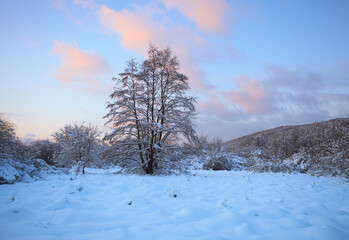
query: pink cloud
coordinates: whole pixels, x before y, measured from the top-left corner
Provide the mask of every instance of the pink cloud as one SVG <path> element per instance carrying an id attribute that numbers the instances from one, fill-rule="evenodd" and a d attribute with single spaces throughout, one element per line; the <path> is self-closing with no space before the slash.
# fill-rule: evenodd
<path id="1" fill-rule="evenodd" d="M 120 34 L 121 38 L 121 42 L 123 46 L 129 49 L 138 51 L 139 52 L 145 53 L 148 45 L 155 40 L 154 36 L 158 35 L 159 33 L 155 31 L 153 24 L 149 23 L 149 20 L 135 14 L 126 10 L 119 12 L 113 10 L 104 5 L 103 5 L 98 12 L 101 24 L 108 30 L 112 31 L 114 33 Z"/>
<path id="2" fill-rule="evenodd" d="M 214 90 L 210 90 L 205 97 L 205 99 L 199 99 L 197 103 L 197 110 L 199 114 L 200 118 L 211 119 L 216 119 L 222 121 L 231 121 L 245 118 L 251 116 L 247 112 L 237 106 L 231 105 L 231 101 L 227 97 L 227 92 L 218 91 Z"/>
<path id="3" fill-rule="evenodd" d="M 203 30 L 208 31 L 220 31 L 224 30 L 225 26 L 225 19 L 229 10 L 229 4 L 224 0 L 188 0 L 158 0 L 166 4 L 165 5 L 169 8 L 176 8 L 183 13 L 184 16 L 193 21 Z"/>
<path id="4" fill-rule="evenodd" d="M 172 49 L 177 57 L 178 56 L 180 61 L 181 67 L 182 72 L 186 75 L 188 76 L 189 80 L 190 87 L 195 90 L 198 91 L 202 92 L 202 91 L 206 92 L 212 89 L 214 87 L 210 85 L 205 81 L 205 74 L 199 67 L 195 58 L 192 54 L 192 50 L 189 46 L 178 44 L 180 45 L 173 45 Z"/>
<path id="5" fill-rule="evenodd" d="M 197 107 L 200 113 L 205 114 L 210 114 L 216 117 L 222 117 L 222 113 L 224 114 L 226 111 L 226 105 L 224 104 L 219 96 L 221 95 L 213 90 L 209 96 L 208 95 L 208 100 L 199 100 L 197 103 Z"/>
<path id="6" fill-rule="evenodd" d="M 228 91 L 224 92 L 225 97 L 231 101 L 232 103 L 236 104 L 247 111 L 248 113 L 253 114 L 268 113 L 271 109 L 271 102 L 267 92 L 262 82 L 257 79 L 250 79 L 246 76 L 242 76 L 237 79 L 237 83 L 239 90 Z"/>
<path id="7" fill-rule="evenodd" d="M 111 9 L 104 5 L 103 5 L 98 12 L 99 19 L 103 27 L 108 31 L 120 35 L 121 39 L 121 44 L 126 48 L 145 55 L 150 43 L 162 48 L 170 46 L 176 55 L 179 57 L 183 73 L 188 76 L 192 87 L 197 90 L 209 89 L 210 87 L 204 81 L 204 74 L 197 64 L 197 62 L 193 54 L 193 49 L 199 46 L 203 46 L 207 43 L 189 29 L 177 27 L 175 28 L 169 28 L 158 22 L 152 19 L 151 15 L 154 14 L 154 10 L 144 9 L 139 9 L 134 13 L 125 9 L 118 12 Z"/>
<path id="8" fill-rule="evenodd" d="M 62 60 L 62 63 L 56 70 L 54 77 L 65 84 L 69 83 L 73 83 L 83 85 L 85 90 L 90 91 L 99 91 L 94 87 L 98 87 L 98 85 L 104 85 L 98 79 L 99 76 L 108 72 L 109 71 L 109 67 L 105 59 L 101 56 L 93 52 L 88 52 L 80 50 L 77 44 L 72 45 L 63 41 L 56 41 L 52 50 L 54 55 L 58 55 Z"/>

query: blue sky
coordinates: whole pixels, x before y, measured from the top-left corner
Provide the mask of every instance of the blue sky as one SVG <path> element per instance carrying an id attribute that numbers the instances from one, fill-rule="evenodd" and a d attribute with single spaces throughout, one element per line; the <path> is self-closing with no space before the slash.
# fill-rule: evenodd
<path id="1" fill-rule="evenodd" d="M 285 0 L 281 1 L 169 0 L 131 1 L 53 0 L 24 1 L 0 1 L 1 54 L 0 59 L 1 69 L 0 112 L 16 124 L 17 135 L 22 138 L 46 138 L 63 126 L 74 121 L 91 123 L 106 131 L 103 117 L 106 113 L 106 103 L 113 87 L 111 79 L 125 68 L 125 62 L 131 58 L 142 60 L 150 42 L 161 47 L 170 46 L 181 62 L 183 72 L 190 78 L 191 93 L 197 97 L 197 113 L 196 128 L 198 132 L 227 140 L 257 131 L 288 124 L 300 124 L 349 116 L 349 1 L 344 0 L 326 1 L 309 1 Z"/>

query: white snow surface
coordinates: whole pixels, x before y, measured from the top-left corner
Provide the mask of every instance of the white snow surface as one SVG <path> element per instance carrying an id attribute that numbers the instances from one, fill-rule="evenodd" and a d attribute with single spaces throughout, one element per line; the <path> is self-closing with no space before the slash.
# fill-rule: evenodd
<path id="1" fill-rule="evenodd" d="M 323 177 L 316 177 L 300 174 L 266 173 L 254 173 L 242 171 L 197 171 L 190 175 L 168 176 L 149 176 L 114 174 L 107 171 L 101 172 L 89 171 L 85 176 L 63 175 L 46 175 L 46 181 L 40 181 L 0 186 L 0 239 L 123 239 L 216 239 L 332 239 L 349 239 L 349 183 L 341 178 Z"/>

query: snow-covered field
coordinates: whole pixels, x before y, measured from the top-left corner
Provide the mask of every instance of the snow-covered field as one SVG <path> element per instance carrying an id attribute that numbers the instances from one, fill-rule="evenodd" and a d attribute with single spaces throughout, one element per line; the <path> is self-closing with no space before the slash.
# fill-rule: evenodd
<path id="1" fill-rule="evenodd" d="M 47 181 L 41 181 L 0 186 L 0 239 L 128 239 L 284 239 L 349 239 L 349 183 L 340 178 L 322 177 L 315 177 L 299 174 L 232 172 L 197 171 L 193 175 L 169 176 L 144 176 L 101 173 L 75 177 L 71 175 L 47 175 Z"/>

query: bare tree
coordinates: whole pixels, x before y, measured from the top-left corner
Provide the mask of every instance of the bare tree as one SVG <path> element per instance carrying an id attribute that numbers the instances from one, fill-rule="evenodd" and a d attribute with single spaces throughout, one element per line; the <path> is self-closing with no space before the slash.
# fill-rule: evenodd
<path id="1" fill-rule="evenodd" d="M 114 91 L 110 96 L 112 100 L 108 105 L 109 113 L 104 117 L 108 119 L 106 125 L 110 125 L 114 129 L 111 133 L 106 135 L 105 139 L 113 143 L 117 143 L 125 149 L 124 152 L 129 159 L 138 159 L 146 173 L 153 174 L 161 158 L 171 155 L 171 149 L 175 148 L 176 142 L 183 136 L 189 139 L 195 138 L 195 132 L 193 128 L 192 119 L 195 113 L 194 98 L 187 96 L 187 91 L 189 90 L 188 79 L 185 75 L 179 72 L 179 62 L 177 57 L 173 56 L 170 49 L 159 50 L 157 47 L 151 45 L 148 51 L 147 59 L 139 65 L 133 59 L 127 62 L 127 67 L 124 72 L 119 74 L 119 78 L 112 78 L 116 83 Z"/>

